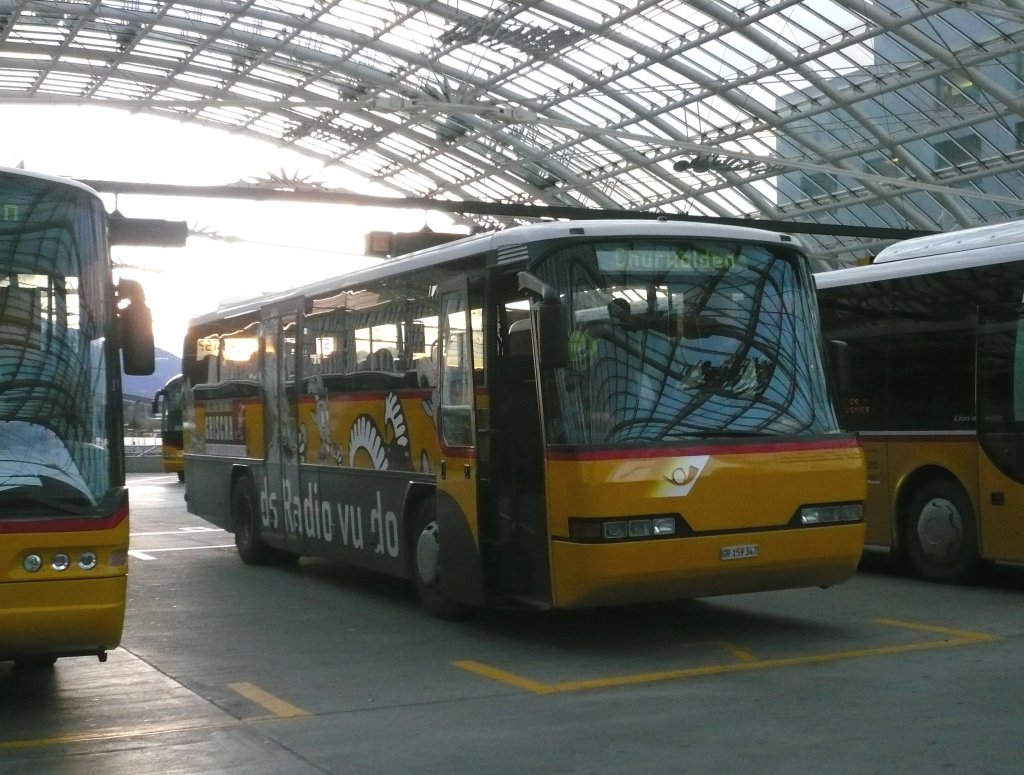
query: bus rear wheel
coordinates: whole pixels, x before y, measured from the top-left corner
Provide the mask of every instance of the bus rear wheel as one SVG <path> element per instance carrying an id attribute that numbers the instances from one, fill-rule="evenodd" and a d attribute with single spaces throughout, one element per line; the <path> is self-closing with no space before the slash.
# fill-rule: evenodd
<path id="1" fill-rule="evenodd" d="M 436 515 L 435 502 L 428 498 L 419 508 L 415 524 L 415 541 L 412 562 L 412 572 L 418 598 L 423 606 L 432 614 L 441 618 L 455 618 L 465 613 L 466 606 L 449 599 L 444 595 L 441 585 L 442 572 L 441 557 L 441 545 L 442 535 Z"/>
<path id="2" fill-rule="evenodd" d="M 975 569 L 978 561 L 977 534 L 973 510 L 965 491 L 955 483 L 945 480 L 935 480 L 922 487 L 910 501 L 904 526 L 904 537 L 907 556 L 915 570 L 924 578 L 946 582 L 958 582 L 967 579 Z"/>
<path id="3" fill-rule="evenodd" d="M 239 556 L 243 563 L 255 565 L 265 564 L 271 560 L 271 549 L 259 539 L 260 521 L 256 492 L 250 477 L 243 477 L 236 483 L 232 497 L 232 518 L 234 529 L 235 543 Z"/>

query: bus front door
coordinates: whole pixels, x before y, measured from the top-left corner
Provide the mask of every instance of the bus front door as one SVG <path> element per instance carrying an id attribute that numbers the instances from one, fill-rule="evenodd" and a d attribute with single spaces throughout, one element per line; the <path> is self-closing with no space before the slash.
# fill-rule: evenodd
<path id="1" fill-rule="evenodd" d="M 1017 562 L 1024 562 L 1024 305 L 1004 304 L 982 307 L 979 316 L 976 359 L 977 369 L 976 391 L 978 440 L 985 454 L 979 456 L 979 475 L 980 545 L 984 559 Z"/>
<path id="2" fill-rule="evenodd" d="M 477 400 L 474 388 L 474 335 L 467 283 L 463 280 L 440 286 L 439 291 L 441 310 L 438 405 L 435 409 L 440 455 L 436 479 L 436 516 L 440 538 L 441 592 L 450 600 L 474 604 L 483 603 L 482 577 L 479 552 L 478 461 L 476 437 Z"/>
<path id="3" fill-rule="evenodd" d="M 265 391 L 264 435 L 266 447 L 266 480 L 263 486 L 270 512 L 263 525 L 265 531 L 276 539 L 275 543 L 287 552 L 303 554 L 301 501 L 302 497 L 299 473 L 300 460 L 297 403 L 296 369 L 297 365 L 296 336 L 299 313 L 292 309 L 282 309 L 275 305 L 262 311 L 263 347 L 263 372 L 261 380 Z"/>

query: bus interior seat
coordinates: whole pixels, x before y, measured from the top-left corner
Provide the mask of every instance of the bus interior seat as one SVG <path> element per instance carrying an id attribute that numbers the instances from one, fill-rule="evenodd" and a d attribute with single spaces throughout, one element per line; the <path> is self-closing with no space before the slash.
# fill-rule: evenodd
<path id="1" fill-rule="evenodd" d="M 437 383 L 437 367 L 433 358 L 429 356 L 422 356 L 413 360 L 413 370 L 417 377 L 417 382 L 419 387 L 434 387 Z"/>
<path id="2" fill-rule="evenodd" d="M 371 353 L 365 360 L 361 370 L 380 371 L 390 372 L 394 371 L 395 363 L 394 355 L 389 348 L 381 348 Z"/>

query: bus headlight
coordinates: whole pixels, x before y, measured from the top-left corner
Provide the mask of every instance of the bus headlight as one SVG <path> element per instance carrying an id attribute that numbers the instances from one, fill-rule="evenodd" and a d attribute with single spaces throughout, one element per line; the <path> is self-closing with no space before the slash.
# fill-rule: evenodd
<path id="1" fill-rule="evenodd" d="M 33 573 L 38 572 L 41 568 L 43 564 L 42 557 L 38 554 L 33 553 L 26 555 L 23 559 L 23 568 L 26 572 Z"/>
<path id="2" fill-rule="evenodd" d="M 617 541 L 647 539 L 677 535 L 677 522 L 674 516 L 657 515 L 659 516 L 611 519 L 605 520 L 578 518 L 570 518 L 570 538 L 576 541 L 587 542 Z"/>
<path id="3" fill-rule="evenodd" d="M 51 566 L 54 570 L 59 572 L 62 571 L 67 570 L 71 562 L 69 555 L 63 552 L 60 552 L 53 555 L 51 562 Z"/>
<path id="4" fill-rule="evenodd" d="M 798 513 L 800 525 L 810 525 L 848 523 L 861 521 L 863 514 L 863 505 L 859 503 L 851 503 L 802 506 Z"/>
<path id="5" fill-rule="evenodd" d="M 95 553 L 87 550 L 82 552 L 78 561 L 78 567 L 83 570 L 89 571 L 95 568 L 98 561 Z"/>
<path id="6" fill-rule="evenodd" d="M 629 534 L 628 522 L 624 521 L 611 521 L 603 523 L 602 536 L 605 540 L 618 540 L 625 539 Z"/>

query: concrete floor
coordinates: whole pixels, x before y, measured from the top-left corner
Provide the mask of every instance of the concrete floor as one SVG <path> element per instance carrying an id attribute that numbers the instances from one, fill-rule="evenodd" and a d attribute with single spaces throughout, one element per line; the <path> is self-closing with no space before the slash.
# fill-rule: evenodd
<path id="1" fill-rule="evenodd" d="M 60 660 L 52 671 L 24 671 L 0 662 L 0 773 L 246 773 L 938 773 L 1021 773 L 1024 769 L 1024 648 L 1024 568 L 995 568 L 976 584 L 958 587 L 931 584 L 899 574 L 882 555 L 869 555 L 855 579 L 839 587 L 746 595 L 678 604 L 572 614 L 489 611 L 462 623 L 435 620 L 421 610 L 403 584 L 306 560 L 296 568 L 243 566 L 236 557 L 231 536 L 186 513 L 176 476 L 134 473 L 130 477 L 133 523 L 129 613 L 123 643 L 105 665 L 90 659 Z"/>

